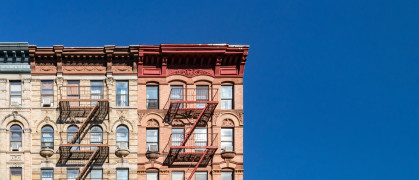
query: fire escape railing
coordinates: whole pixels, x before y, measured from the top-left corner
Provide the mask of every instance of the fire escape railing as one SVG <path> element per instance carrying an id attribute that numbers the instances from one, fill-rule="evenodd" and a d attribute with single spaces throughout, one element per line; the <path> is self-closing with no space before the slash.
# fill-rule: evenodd
<path id="1" fill-rule="evenodd" d="M 172 134 L 163 152 L 166 156 L 164 163 L 164 165 L 170 166 L 177 165 L 186 165 L 183 163 L 190 163 L 190 166 L 194 166 L 194 168 L 188 179 L 189 180 L 192 178 L 196 170 L 200 166 L 207 166 L 213 157 L 218 147 L 216 139 L 217 135 L 211 132 L 206 134 L 204 139 L 202 134 L 195 133 L 195 129 L 199 126 L 207 127 L 208 122 L 211 121 L 214 112 L 218 104 L 218 89 L 210 88 L 172 88 L 167 103 L 164 105 L 167 112 L 164 119 L 165 122 L 171 124 L 176 119 L 185 119 L 192 120 L 191 126 L 185 134 Z M 207 143 L 209 139 L 211 143 Z"/>
<path id="2" fill-rule="evenodd" d="M 107 93 L 104 86 L 81 86 L 72 84 L 72 85 L 59 87 L 59 109 L 60 111 L 59 122 L 64 123 L 69 123 L 73 124 L 78 122 L 77 130 L 74 129 L 69 132 L 61 132 L 60 134 L 62 142 L 59 148 L 60 158 L 57 164 L 62 165 L 83 166 L 76 179 L 86 179 L 87 173 L 95 164 L 103 164 L 109 155 L 109 148 L 107 140 L 108 133 L 106 132 L 88 131 L 93 124 L 101 124 L 109 112 L 109 103 Z"/>

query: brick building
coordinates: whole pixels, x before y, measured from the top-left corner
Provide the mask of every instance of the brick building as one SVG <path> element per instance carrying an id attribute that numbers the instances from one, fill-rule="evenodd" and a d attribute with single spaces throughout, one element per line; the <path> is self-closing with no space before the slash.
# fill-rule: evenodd
<path id="1" fill-rule="evenodd" d="M 5 145 L 0 147 L 0 166 L 0 171 L 7 175 L 7 179 L 159 179 L 163 180 L 178 179 L 243 179 L 243 74 L 249 46 L 239 46 L 224 44 L 208 44 L 204 45 L 192 44 L 134 45 L 127 47 L 110 46 L 98 47 L 67 47 L 61 46 L 39 47 L 22 43 L 0 43 L 0 50 L 0 143 Z"/>

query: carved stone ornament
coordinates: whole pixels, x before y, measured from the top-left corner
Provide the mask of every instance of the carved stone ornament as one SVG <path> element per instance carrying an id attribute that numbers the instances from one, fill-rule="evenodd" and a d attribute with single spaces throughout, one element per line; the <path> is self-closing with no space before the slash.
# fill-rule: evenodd
<path id="1" fill-rule="evenodd" d="M 160 170 L 160 174 L 164 175 L 168 175 L 169 174 L 169 170 Z"/>
<path id="2" fill-rule="evenodd" d="M 9 158 L 10 161 L 22 161 L 23 160 L 22 155 L 10 155 Z"/>
<path id="3" fill-rule="evenodd" d="M 63 66 L 63 71 L 72 72 L 76 72 L 78 73 L 83 72 L 81 73 L 86 72 L 105 72 L 106 70 L 106 68 L 101 66 Z"/>
<path id="4" fill-rule="evenodd" d="M 106 83 L 109 87 L 110 86 L 114 84 L 114 79 L 111 77 L 107 77 L 106 79 Z"/>
<path id="5" fill-rule="evenodd" d="M 159 127 L 159 125 L 158 121 L 154 119 L 151 119 L 147 121 L 147 127 Z"/>
<path id="6" fill-rule="evenodd" d="M 145 114 L 146 113 L 143 113 L 139 112 L 138 115 L 138 125 L 141 125 L 141 121 L 143 117 Z"/>
<path id="7" fill-rule="evenodd" d="M 112 71 L 115 72 L 132 72 L 132 67 L 128 66 L 112 66 Z"/>
<path id="8" fill-rule="evenodd" d="M 234 127 L 234 122 L 230 119 L 224 119 L 222 123 L 222 126 L 225 127 Z"/>
<path id="9" fill-rule="evenodd" d="M 23 162 L 8 162 L 7 164 L 7 168 L 14 167 L 19 167 L 23 168 L 24 164 Z"/>
<path id="10" fill-rule="evenodd" d="M 212 170 L 212 174 L 216 175 L 220 175 L 222 171 L 220 170 Z"/>
<path id="11" fill-rule="evenodd" d="M 168 75 L 182 75 L 188 77 L 193 77 L 201 75 L 214 76 L 213 71 L 209 69 L 173 69 L 168 69 Z"/>
<path id="12" fill-rule="evenodd" d="M 172 126 L 184 126 L 184 125 L 183 121 L 182 121 L 178 119 L 174 120 L 173 119 Z"/>

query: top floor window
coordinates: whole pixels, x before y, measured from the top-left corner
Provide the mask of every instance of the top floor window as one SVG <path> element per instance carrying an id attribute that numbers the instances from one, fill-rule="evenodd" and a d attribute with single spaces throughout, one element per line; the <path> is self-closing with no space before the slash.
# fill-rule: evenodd
<path id="1" fill-rule="evenodd" d="M 209 86 L 205 85 L 199 85 L 197 86 L 196 87 L 196 101 L 208 101 L 209 99 Z M 198 103 L 196 106 L 196 108 L 205 108 L 206 103 Z"/>
<path id="2" fill-rule="evenodd" d="M 67 81 L 67 86 L 68 84 L 67 91 L 67 98 L 70 99 L 80 99 L 80 81 L 73 80 L 71 81 Z M 78 101 L 74 101 L 69 103 L 71 107 L 72 106 L 79 106 L 80 104 L 80 102 Z"/>
<path id="3" fill-rule="evenodd" d="M 10 84 L 10 105 L 13 106 L 21 106 L 22 102 L 22 93 L 21 82 L 19 81 L 11 81 Z"/>
<path id="4" fill-rule="evenodd" d="M 159 95 L 158 97 L 159 90 L 157 85 L 147 85 L 146 88 L 146 103 L 147 109 L 159 109 Z"/>
<path id="5" fill-rule="evenodd" d="M 221 86 L 221 109 L 231 109 L 235 108 L 233 106 L 233 86 L 231 85 L 225 85 Z"/>
<path id="6" fill-rule="evenodd" d="M 116 98 L 116 102 L 117 106 L 127 106 L 129 105 L 128 101 L 129 99 L 128 94 L 128 81 L 117 81 L 116 84 L 117 91 Z"/>
<path id="7" fill-rule="evenodd" d="M 91 97 L 89 98 L 94 99 L 103 99 L 103 82 L 101 81 L 91 81 L 91 90 L 90 95 Z M 91 104 L 93 107 L 96 103 L 96 101 L 92 101 Z"/>
<path id="8" fill-rule="evenodd" d="M 53 106 L 53 96 L 54 98 L 53 91 L 53 81 L 41 81 L 41 106 L 44 107 L 49 107 Z"/>
<path id="9" fill-rule="evenodd" d="M 181 85 L 172 85 L 171 87 L 170 100 L 173 101 L 182 101 L 183 99 L 183 86 Z M 180 108 L 183 108 L 183 104 L 180 104 Z"/>

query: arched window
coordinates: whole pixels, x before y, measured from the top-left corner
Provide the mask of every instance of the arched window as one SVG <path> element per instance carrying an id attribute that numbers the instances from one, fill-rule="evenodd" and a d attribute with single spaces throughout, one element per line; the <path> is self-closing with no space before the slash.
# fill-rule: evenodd
<path id="1" fill-rule="evenodd" d="M 117 127 L 116 132 L 116 145 L 117 149 L 128 149 L 129 147 L 129 132 L 127 127 L 123 125 L 121 125 Z"/>
<path id="2" fill-rule="evenodd" d="M 42 134 L 41 141 L 41 148 L 43 149 L 45 148 L 54 149 L 54 131 L 52 127 L 48 125 L 45 125 L 41 130 Z"/>
<path id="3" fill-rule="evenodd" d="M 68 126 L 67 133 L 67 140 L 69 144 L 71 140 L 78 130 L 78 127 L 76 126 L 70 126 L 69 128 Z M 79 150 L 79 147 L 72 147 L 71 150 Z M 77 141 L 76 144 L 79 144 L 79 141 Z"/>
<path id="4" fill-rule="evenodd" d="M 103 132 L 101 127 L 99 126 L 93 126 L 90 130 L 90 144 L 103 144 Z M 92 150 L 96 149 L 96 147 L 91 147 Z"/>
<path id="5" fill-rule="evenodd" d="M 22 151 L 22 128 L 18 125 L 12 125 L 10 129 L 11 133 L 10 139 L 10 143 L 11 151 Z"/>

